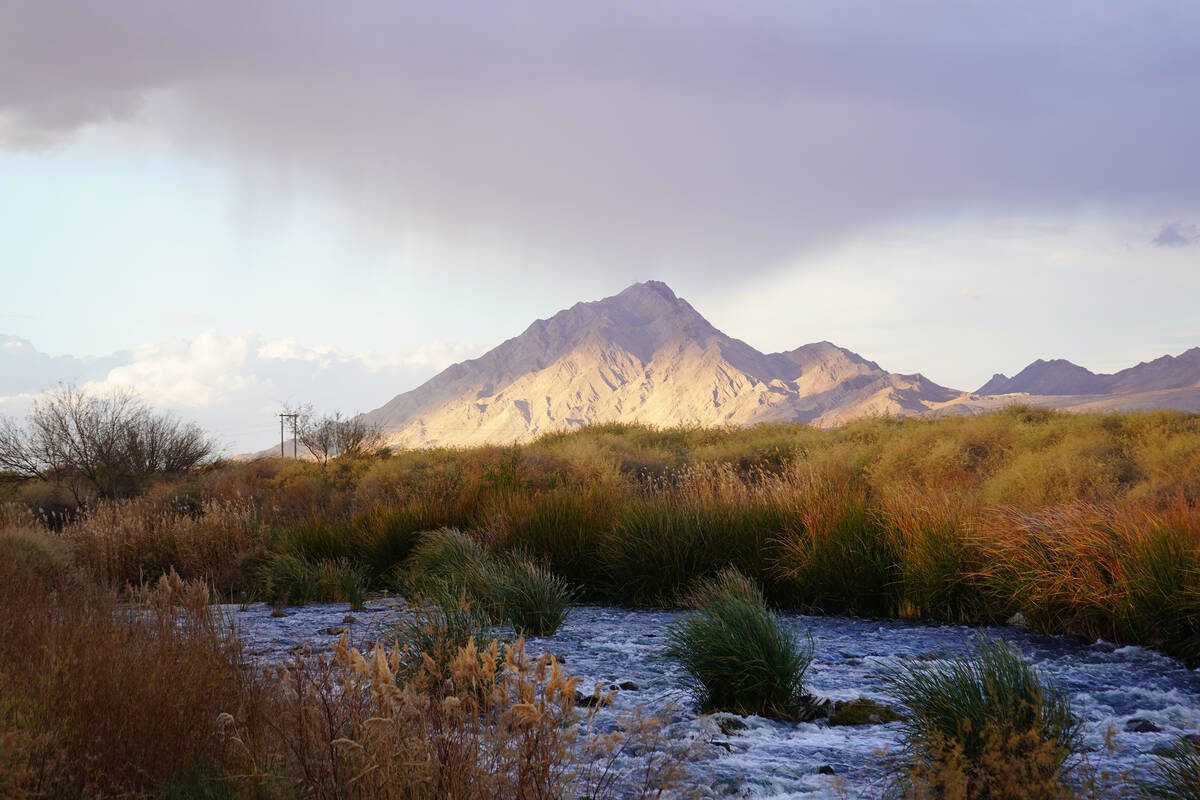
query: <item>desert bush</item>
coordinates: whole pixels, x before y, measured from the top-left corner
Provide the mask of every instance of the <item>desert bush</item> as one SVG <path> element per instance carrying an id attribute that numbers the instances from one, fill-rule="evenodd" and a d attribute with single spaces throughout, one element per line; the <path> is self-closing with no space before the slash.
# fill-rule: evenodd
<path id="1" fill-rule="evenodd" d="M 547 636 L 553 634 L 566 618 L 575 593 L 566 582 L 546 569 L 532 562 L 518 560 L 502 567 L 498 583 L 499 600 L 506 620 L 519 635 Z"/>
<path id="2" fill-rule="evenodd" d="M 913 664 L 894 670 L 884 677 L 896 696 L 911 709 L 906 721 L 906 745 L 915 764 L 909 778 L 916 778 L 910 790 L 921 796 L 956 794 L 965 798 L 1009 799 L 1028 798 L 1056 798 L 1063 795 L 1066 762 L 1080 749 L 1079 723 L 1071 709 L 1068 697 L 1027 663 L 1017 647 L 981 636 L 966 654 L 942 661 Z"/>
<path id="3" fill-rule="evenodd" d="M 678 664 L 683 670 L 682 683 L 705 712 L 720 711 L 788 719 L 801 717 L 805 709 L 804 675 L 811 660 L 811 652 L 800 647 L 796 633 L 778 620 L 763 603 L 761 595 L 745 577 L 729 571 L 701 585 L 696 595 L 702 604 L 697 611 L 687 614 L 669 628 L 663 657 Z"/>
<path id="4" fill-rule="evenodd" d="M 1163 753 L 1157 753 L 1151 756 L 1151 777 L 1140 785 L 1140 796 L 1157 800 L 1179 800 L 1200 797 L 1200 750 L 1194 742 L 1181 737 Z"/>

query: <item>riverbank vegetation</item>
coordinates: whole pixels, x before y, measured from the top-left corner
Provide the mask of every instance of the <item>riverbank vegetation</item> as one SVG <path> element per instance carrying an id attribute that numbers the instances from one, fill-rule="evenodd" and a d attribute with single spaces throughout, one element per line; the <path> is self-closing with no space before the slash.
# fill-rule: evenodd
<path id="1" fill-rule="evenodd" d="M 10 486 L 9 498 L 30 513 L 53 506 L 55 535 L 107 586 L 139 585 L 173 568 L 183 577 L 207 582 L 227 596 L 248 596 L 284 603 L 353 598 L 371 590 L 419 591 L 421 577 L 497 606 L 504 591 L 552 606 L 572 591 L 579 600 L 641 605 L 677 606 L 695 582 L 731 566 L 755 581 L 775 606 L 821 613 L 890 616 L 974 623 L 1003 622 L 1017 615 L 1035 629 L 1156 647 L 1189 660 L 1200 659 L 1200 416 L 1169 412 L 1079 416 L 1017 407 L 989 416 L 930 420 L 866 419 L 829 432 L 785 425 L 726 430 L 604 425 L 548 436 L 519 447 L 415 451 L 314 461 L 283 459 L 220 463 L 161 481 L 136 498 L 90 501 L 64 510 L 62 491 L 48 480 Z M 428 568 L 431 549 L 451 536 L 471 543 L 478 555 L 457 563 L 458 575 Z"/>
<path id="2" fill-rule="evenodd" d="M 483 645 L 487 625 L 500 623 L 530 634 L 553 633 L 575 601 L 700 608 L 673 640 L 676 659 L 695 661 L 694 692 L 701 703 L 794 718 L 807 656 L 795 640 L 776 641 L 769 608 L 984 624 L 1016 621 L 1041 631 L 1151 646 L 1193 662 L 1200 660 L 1200 416 L 1168 412 L 1080 416 L 1014 407 L 985 417 L 926 420 L 863 420 L 829 432 L 784 425 L 732 430 L 605 425 L 543 437 L 527 445 L 217 463 L 156 474 L 104 492 L 76 479 L 10 474 L 0 512 L 2 765 L 0 793 L 20 797 L 154 795 L 197 797 L 357 796 L 352 774 L 391 774 L 385 751 L 413 758 L 450 729 L 476 744 L 449 761 L 424 760 L 423 791 L 462 772 L 525 781 L 509 753 L 515 747 L 572 790 L 603 796 L 577 758 L 583 744 L 547 734 L 531 750 L 509 737 L 523 725 L 559 725 L 569 710 L 560 666 L 531 656 L 513 673 L 493 666 L 508 657 Z M 413 598 L 426 616 L 400 637 L 400 649 L 354 655 L 348 644 L 324 660 L 297 662 L 272 677 L 248 667 L 238 645 L 207 602 L 216 598 L 291 604 L 333 599 L 354 605 L 383 589 Z M 920 769 L 971 773 L 964 744 L 935 730 Z M 1163 761 L 1159 793 L 1193 779 L 1192 755 L 1183 744 L 1178 758 Z M 416 723 L 415 707 L 474 704 L 470 715 Z M 747 697 L 714 697 L 729 688 L 713 667 L 754 678 Z M 327 693 L 349 684 L 362 688 L 363 706 L 344 707 Z M 679 776 L 665 748 L 658 788 Z M 628 735 L 655 741 L 654 722 L 641 720 Z M 766 659 L 760 674 L 729 664 Z M 1037 756 L 1057 770 L 1061 747 Z M 735 624 L 736 637 L 720 642 L 717 627 Z M 1046 786 L 1063 786 L 1052 769 Z"/>

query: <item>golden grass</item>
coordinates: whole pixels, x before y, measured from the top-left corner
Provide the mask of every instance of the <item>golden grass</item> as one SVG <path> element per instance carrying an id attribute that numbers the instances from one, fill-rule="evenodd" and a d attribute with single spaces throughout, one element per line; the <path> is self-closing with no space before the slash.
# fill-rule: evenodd
<path id="1" fill-rule="evenodd" d="M 201 579 L 223 590 L 242 588 L 246 585 L 245 567 L 261 546 L 261 533 L 253 506 L 245 501 L 209 501 L 194 514 L 185 513 L 147 498 L 96 504 L 82 513 L 62 530 L 62 539 L 73 547 L 77 561 L 87 566 L 105 585 L 120 587 L 127 583 L 137 586 L 157 578 L 173 569 L 186 579 Z"/>
<path id="2" fill-rule="evenodd" d="M 367 654 L 349 646 L 343 636 L 329 660 L 299 661 L 276 670 L 280 688 L 267 738 L 253 736 L 233 713 L 220 715 L 228 744 L 241 756 L 242 784 L 273 783 L 284 796 L 404 800 L 435 797 L 447 800 L 483 800 L 493 798 L 654 798 L 683 785 L 686 749 L 667 742 L 659 720 L 638 715 L 624 717 L 612 732 L 600 733 L 595 728 L 596 714 L 614 712 L 593 708 L 584 716 L 574 705 L 579 682 L 549 655 L 531 659 L 520 640 L 502 649 L 495 641 L 481 651 L 471 641 L 444 666 L 427 657 L 414 678 L 401 682 L 403 648 L 377 645 Z"/>

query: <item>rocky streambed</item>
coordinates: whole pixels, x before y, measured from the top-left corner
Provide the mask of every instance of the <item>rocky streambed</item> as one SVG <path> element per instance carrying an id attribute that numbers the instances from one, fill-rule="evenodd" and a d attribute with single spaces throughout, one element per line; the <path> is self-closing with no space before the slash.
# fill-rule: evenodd
<path id="1" fill-rule="evenodd" d="M 654 712 L 675 705 L 669 716 L 678 735 L 700 733 L 708 743 L 695 767 L 702 772 L 714 796 L 808 798 L 877 797 L 886 781 L 888 764 L 901 748 L 901 723 L 831 726 L 828 722 L 786 723 L 757 718 L 701 717 L 678 687 L 675 666 L 656 657 L 665 640 L 665 628 L 682 612 L 633 610 L 602 606 L 578 606 L 554 636 L 527 638 L 529 653 L 547 651 L 560 656 L 571 674 L 582 676 L 584 685 L 624 686 L 613 702 L 618 709 L 639 706 Z M 839 701 L 865 697 L 894 706 L 881 677 L 888 667 L 959 651 L 981 632 L 1016 643 L 1036 665 L 1069 692 L 1077 712 L 1083 719 L 1088 762 L 1101 773 L 1132 778 L 1144 775 L 1148 754 L 1183 734 L 1200 732 L 1200 674 L 1154 651 L 1062 637 L 1044 637 L 1016 628 L 978 628 L 899 621 L 784 614 L 785 623 L 811 633 L 814 658 L 806 679 L 811 692 Z M 301 646 L 325 647 L 345 628 L 360 648 L 386 634 L 404 612 L 403 603 L 390 597 L 368 601 L 366 611 L 349 612 L 345 604 L 288 608 L 286 617 L 273 616 L 269 606 L 225 607 L 253 658 L 276 662 Z"/>

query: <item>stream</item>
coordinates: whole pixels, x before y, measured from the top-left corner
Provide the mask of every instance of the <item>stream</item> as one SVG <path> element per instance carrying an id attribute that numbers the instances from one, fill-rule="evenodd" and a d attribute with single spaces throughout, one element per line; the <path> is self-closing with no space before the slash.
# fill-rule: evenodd
<path id="1" fill-rule="evenodd" d="M 888 695 L 881 673 L 905 662 L 958 653 L 980 632 L 1015 643 L 1036 666 L 1070 694 L 1076 713 L 1082 717 L 1087 761 L 1102 774 L 1144 777 L 1148 754 L 1182 734 L 1200 732 L 1200 674 L 1153 650 L 1035 634 L 1019 628 L 981 628 L 905 621 L 780 614 L 782 621 L 812 635 L 813 659 L 805 680 L 812 693 L 843 701 L 862 696 L 898 707 Z M 676 666 L 655 657 L 665 642 L 665 628 L 683 612 L 577 606 L 554 636 L 526 638 L 530 655 L 546 651 L 562 657 L 569 674 L 581 676 L 585 693 L 595 684 L 634 683 L 638 689 L 618 692 L 613 704 L 619 709 L 639 706 L 655 712 L 668 708 L 674 735 L 702 734 L 709 744 L 693 768 L 701 771 L 713 797 L 759 797 L 808 799 L 878 797 L 886 784 L 888 763 L 902 747 L 902 723 L 836 728 L 824 723 L 782 723 L 755 717 L 744 718 L 746 728 L 725 734 L 698 714 L 679 687 Z M 337 639 L 328 629 L 349 628 L 353 645 L 363 648 L 382 637 L 405 610 L 398 597 L 369 600 L 366 611 L 353 611 L 354 623 L 345 623 L 347 604 L 328 604 L 289 608 L 287 617 L 272 617 L 269 605 L 225 606 L 251 656 L 261 662 L 279 661 L 300 646 L 323 647 Z"/>

